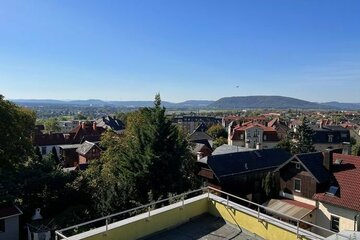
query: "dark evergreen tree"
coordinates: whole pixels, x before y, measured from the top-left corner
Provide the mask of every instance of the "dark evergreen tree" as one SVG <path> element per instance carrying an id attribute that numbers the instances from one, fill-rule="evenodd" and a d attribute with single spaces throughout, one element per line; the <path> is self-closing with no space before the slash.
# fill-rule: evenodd
<path id="1" fill-rule="evenodd" d="M 170 193 L 183 192 L 185 184 L 184 173 L 184 163 L 190 155 L 188 145 L 186 141 L 180 134 L 176 126 L 172 124 L 170 120 L 166 118 L 165 112 L 165 108 L 161 107 L 161 102 L 160 95 L 156 95 L 153 108 L 141 109 L 142 118 L 145 120 L 145 124 L 138 126 L 129 140 L 128 145 L 129 146 L 124 154 L 124 158 L 123 165 L 121 169 L 123 172 L 122 176 L 129 181 L 132 190 L 137 198 L 141 202 L 147 202 L 149 193 L 152 195 L 155 200 L 166 196 Z"/>
<path id="2" fill-rule="evenodd" d="M 39 146 L 36 146 L 35 150 L 35 154 L 39 161 L 42 161 L 43 158 L 40 150 Z"/>
<path id="3" fill-rule="evenodd" d="M 59 164 L 60 163 L 59 158 L 57 153 L 56 148 L 54 145 L 52 149 L 51 156 L 52 160 L 57 164 Z"/>
<path id="4" fill-rule="evenodd" d="M 304 153 L 313 152 L 315 151 L 315 149 L 312 142 L 312 138 L 314 134 L 314 133 L 309 124 L 308 120 L 304 117 L 302 121 L 302 124 L 298 126 L 294 132 L 292 133 L 293 138 L 291 142 L 291 153 L 294 154 Z"/>
<path id="5" fill-rule="evenodd" d="M 265 196 L 267 200 L 272 198 L 276 197 L 277 193 L 277 190 L 275 182 L 273 173 L 269 172 L 263 180 L 262 185 L 265 195 Z"/>
<path id="6" fill-rule="evenodd" d="M 125 135 L 121 136 L 111 133 L 106 133 L 101 141 L 101 145 L 106 149 L 100 160 L 94 161 L 86 171 L 86 176 L 92 197 L 97 211 L 102 215 L 128 208 L 154 200 L 165 198 L 171 193 L 179 193 L 191 188 L 198 188 L 198 182 L 194 180 L 195 174 L 195 160 L 191 154 L 186 138 L 182 135 L 177 127 L 165 116 L 165 108 L 161 107 L 161 102 L 160 95 L 156 95 L 154 103 L 154 107 L 140 109 L 127 115 L 127 126 Z"/>

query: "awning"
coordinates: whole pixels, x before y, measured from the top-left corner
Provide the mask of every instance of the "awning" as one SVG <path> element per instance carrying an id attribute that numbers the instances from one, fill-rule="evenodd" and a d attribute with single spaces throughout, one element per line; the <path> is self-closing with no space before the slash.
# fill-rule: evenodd
<path id="1" fill-rule="evenodd" d="M 304 217 L 313 211 L 316 207 L 311 205 L 292 200 L 284 199 L 272 199 L 262 205 L 268 208 L 267 212 L 268 212 L 275 215 L 279 214 L 292 217 L 298 219 L 300 219 Z M 283 218 L 285 216 L 279 216 Z"/>

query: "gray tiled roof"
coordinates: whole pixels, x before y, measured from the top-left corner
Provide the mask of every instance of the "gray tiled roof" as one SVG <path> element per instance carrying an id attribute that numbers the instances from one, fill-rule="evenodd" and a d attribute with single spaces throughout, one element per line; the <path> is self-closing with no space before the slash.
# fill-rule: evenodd
<path id="1" fill-rule="evenodd" d="M 89 151 L 90 151 L 93 146 L 96 146 L 95 143 L 91 143 L 91 142 L 86 141 L 80 145 L 76 150 L 76 152 L 78 152 L 80 154 L 84 155 Z"/>
<path id="2" fill-rule="evenodd" d="M 304 165 L 319 182 L 322 183 L 328 181 L 330 178 L 330 173 L 323 165 L 323 160 L 324 156 L 323 156 L 322 152 L 313 152 L 315 153 L 310 153 L 300 154 L 296 155 L 296 158 L 300 160 Z"/>
<path id="3" fill-rule="evenodd" d="M 291 156 L 291 154 L 282 149 L 262 149 L 264 150 L 259 150 L 239 152 L 226 154 L 215 155 L 207 157 L 207 163 L 210 168 L 214 173 L 217 178 L 221 181 L 222 178 L 243 174 L 249 172 L 254 172 L 266 169 L 274 169 L 276 168 L 288 160 Z"/>
<path id="4" fill-rule="evenodd" d="M 212 154 L 213 155 L 225 154 L 232 153 L 248 151 L 254 151 L 255 149 L 248 148 L 236 146 L 232 145 L 224 144 L 215 149 Z"/>

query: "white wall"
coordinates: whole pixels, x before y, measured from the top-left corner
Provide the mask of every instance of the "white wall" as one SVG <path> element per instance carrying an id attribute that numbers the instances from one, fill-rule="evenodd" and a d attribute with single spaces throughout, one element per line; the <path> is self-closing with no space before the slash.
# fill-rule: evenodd
<path id="1" fill-rule="evenodd" d="M 17 216 L 13 217 L 12 217 L 5 219 L 5 232 L 0 232 L 0 240 L 19 240 L 19 217 Z"/>
<path id="2" fill-rule="evenodd" d="M 318 225 L 325 228 L 330 230 L 331 226 L 330 219 L 331 219 L 331 215 L 338 217 L 339 217 L 339 229 L 340 231 L 347 230 L 354 230 L 354 218 L 358 212 L 349 209 L 343 208 L 328 204 L 320 202 L 318 202 L 318 207 L 316 217 L 316 225 Z M 322 230 L 319 230 L 315 233 L 317 233 L 324 236 L 329 236 L 330 234 Z"/>

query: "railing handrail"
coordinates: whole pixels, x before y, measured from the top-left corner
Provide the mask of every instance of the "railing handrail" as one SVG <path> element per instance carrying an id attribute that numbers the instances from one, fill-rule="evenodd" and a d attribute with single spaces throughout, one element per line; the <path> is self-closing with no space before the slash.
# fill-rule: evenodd
<path id="1" fill-rule="evenodd" d="M 202 188 L 173 196 L 154 202 L 143 205 L 127 210 L 116 213 L 102 217 L 92 220 L 82 223 L 65 228 L 55 231 L 59 233 L 60 233 L 76 228 L 104 220 L 111 218 L 131 212 L 137 211 L 137 210 L 145 208 L 174 199 L 175 198 L 186 196 L 193 193 L 203 191 L 207 189 L 207 187 L 204 187 Z"/>
<path id="2" fill-rule="evenodd" d="M 337 233 L 333 231 L 298 218 L 293 217 L 285 214 L 276 212 L 270 208 L 266 207 L 262 205 L 243 198 L 237 196 L 223 191 L 213 187 L 208 186 L 202 188 L 173 196 L 154 202 L 150 203 L 137 207 L 127 210 L 105 216 L 89 221 L 72 226 L 55 231 L 56 238 L 58 235 L 63 239 L 68 240 L 66 239 L 70 239 L 64 235 L 63 232 L 80 227 L 104 220 L 107 220 L 114 217 L 136 211 L 140 209 L 148 208 L 149 207 L 161 203 L 181 197 L 183 202 L 185 197 L 193 193 L 199 192 L 207 190 L 208 194 L 212 190 L 227 196 L 226 200 L 228 205 L 228 197 L 234 198 L 258 207 L 258 218 L 260 218 L 260 214 L 259 210 L 262 209 L 269 212 L 274 212 L 276 215 L 288 218 L 288 219 L 293 220 L 299 223 L 303 223 L 332 234 L 350 239 L 349 237 L 343 234 Z M 298 223 L 296 227 L 298 232 L 300 231 L 303 232 L 307 230 L 300 228 Z M 262 215 L 267 217 L 271 217 L 270 215 L 261 213 Z M 254 211 L 256 211 L 245 206 L 241 206 L 248 209 Z M 151 210 L 149 210 L 150 215 Z M 306 231 L 312 233 L 314 232 Z M 207 196 L 210 198 L 210 195 Z M 107 230 L 107 223 L 106 228 Z"/>
<path id="3" fill-rule="evenodd" d="M 276 214 L 290 219 L 293 220 L 307 224 L 313 227 L 315 227 L 321 230 L 327 231 L 329 233 L 336 234 L 339 236 L 346 237 L 344 238 L 349 238 L 349 237 L 343 234 L 339 233 L 333 231 L 317 225 L 306 221 L 301 219 L 302 218 L 297 218 L 281 213 L 276 212 L 270 208 L 263 206 L 263 205 L 252 202 L 251 201 L 237 196 L 223 191 L 210 186 L 207 187 L 210 189 L 226 195 L 251 204 L 270 212 L 275 212 Z M 268 215 L 266 213 L 265 216 L 272 217 Z M 301 231 L 306 230 L 301 228 Z"/>

